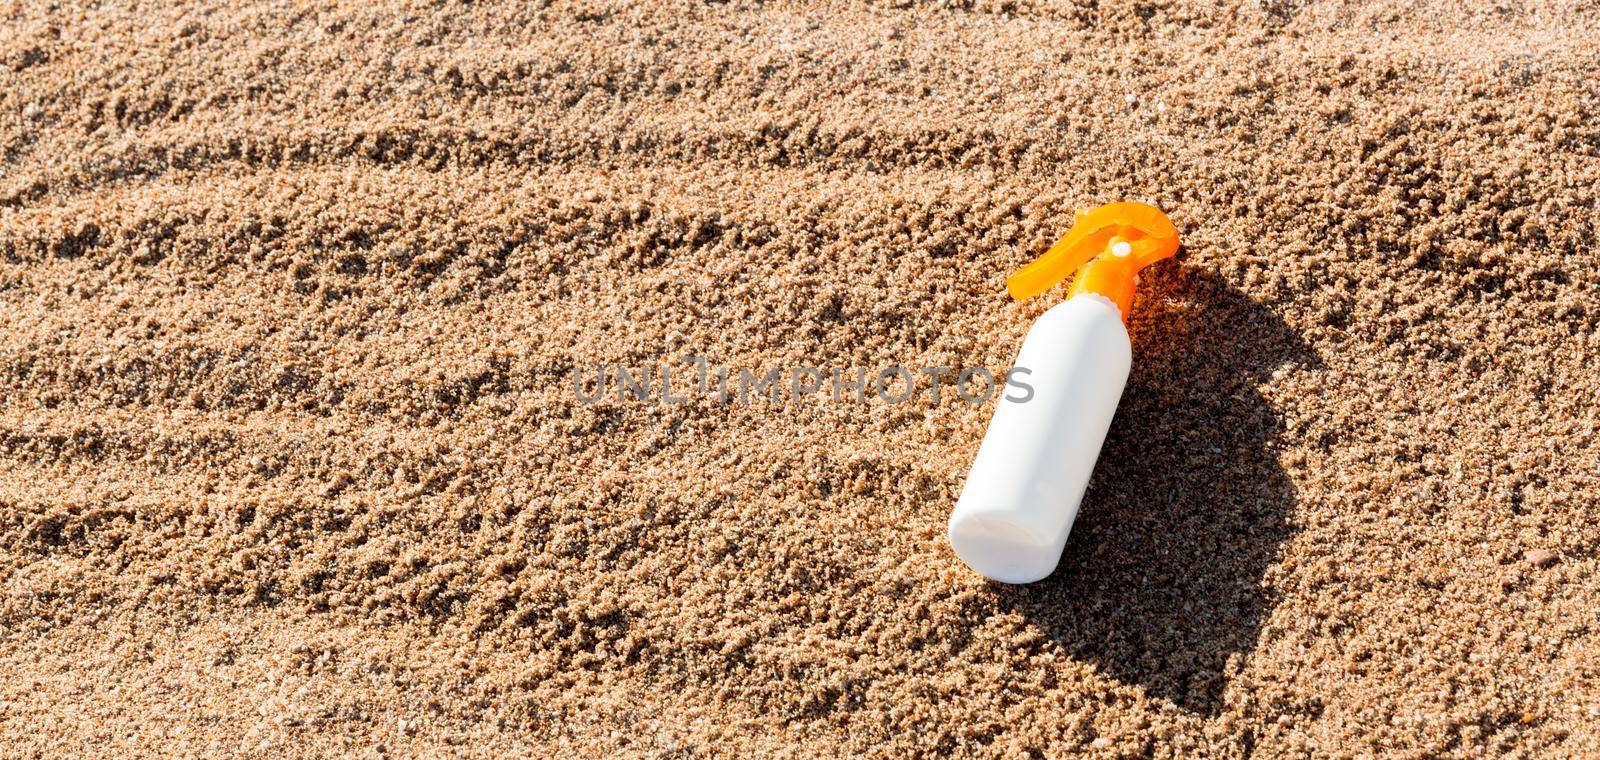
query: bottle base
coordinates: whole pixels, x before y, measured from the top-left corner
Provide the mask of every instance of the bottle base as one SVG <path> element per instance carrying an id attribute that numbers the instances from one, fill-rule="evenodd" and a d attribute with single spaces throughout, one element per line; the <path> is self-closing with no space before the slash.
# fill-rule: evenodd
<path id="1" fill-rule="evenodd" d="M 948 527 L 948 538 L 958 557 L 976 572 L 992 580 L 1010 584 L 1025 584 L 1044 579 L 1054 570 L 1059 561 L 1062 548 L 1051 543 L 1042 543 L 1020 526 L 999 515 L 968 515 L 953 518 Z"/>

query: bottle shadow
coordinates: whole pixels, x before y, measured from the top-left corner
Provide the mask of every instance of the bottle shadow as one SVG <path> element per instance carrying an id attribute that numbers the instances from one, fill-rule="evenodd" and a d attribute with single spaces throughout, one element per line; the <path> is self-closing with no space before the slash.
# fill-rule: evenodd
<path id="1" fill-rule="evenodd" d="M 1147 270 L 1130 326 L 1134 347 L 1133 369 L 1059 566 L 1048 579 L 1026 586 L 995 586 L 1001 608 L 1017 610 L 1055 640 L 1071 656 L 1096 665 L 1107 674 L 1196 714 L 1218 714 L 1233 656 L 1250 651 L 1272 602 L 1263 582 L 1265 573 L 1289 535 L 1297 492 L 1276 458 L 1282 423 L 1257 388 L 1282 366 L 1316 367 L 1316 356 L 1297 334 L 1268 309 L 1215 275 L 1166 265 Z"/>

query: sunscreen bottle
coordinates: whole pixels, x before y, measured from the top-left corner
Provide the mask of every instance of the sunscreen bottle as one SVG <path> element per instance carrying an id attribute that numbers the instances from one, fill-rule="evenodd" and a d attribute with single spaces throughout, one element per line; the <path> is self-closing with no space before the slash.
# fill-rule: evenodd
<path id="1" fill-rule="evenodd" d="M 960 559 L 986 578 L 1008 583 L 1028 583 L 1047 577 L 1057 565 L 1131 368 L 1131 344 L 1124 324 L 1141 268 L 1175 254 L 1179 244 L 1176 229 L 1160 210 L 1142 203 L 1112 203 L 1078 215 L 1074 227 L 1045 253 L 1006 280 L 1011 297 L 1020 300 L 1042 293 L 1076 270 L 1076 277 L 1066 300 L 1046 311 L 1031 327 L 1018 354 L 1013 371 L 1035 389 L 1031 397 L 1002 395 L 949 523 L 947 536 Z"/>

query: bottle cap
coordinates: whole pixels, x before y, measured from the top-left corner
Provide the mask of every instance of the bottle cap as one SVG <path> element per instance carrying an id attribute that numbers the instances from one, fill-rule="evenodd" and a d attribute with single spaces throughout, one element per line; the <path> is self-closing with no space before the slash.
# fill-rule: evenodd
<path id="1" fill-rule="evenodd" d="M 1069 296 L 1087 292 L 1099 294 L 1116 303 L 1125 318 L 1130 306 L 1138 272 L 1152 263 L 1175 255 L 1179 244 L 1176 228 L 1160 210 L 1143 203 L 1121 202 L 1103 205 L 1089 212 L 1079 212 L 1073 227 L 1045 253 L 1016 272 L 1007 279 L 1007 289 L 1015 300 L 1022 300 L 1044 292 L 1076 270 L 1077 276 Z"/>

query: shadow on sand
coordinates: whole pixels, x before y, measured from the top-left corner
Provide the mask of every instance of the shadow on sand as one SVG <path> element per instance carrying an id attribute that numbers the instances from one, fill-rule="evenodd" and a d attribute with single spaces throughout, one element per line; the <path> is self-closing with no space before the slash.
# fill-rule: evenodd
<path id="1" fill-rule="evenodd" d="M 1001 607 L 1018 610 L 1077 659 L 1097 665 L 1105 674 L 1207 717 L 1220 712 L 1229 658 L 1252 650 L 1263 618 L 1272 605 L 1262 577 L 1289 533 L 1296 492 L 1277 461 L 1280 420 L 1257 390 L 1279 366 L 1315 366 L 1315 356 L 1298 336 L 1269 310 L 1214 275 L 1168 265 L 1147 272 L 1132 322 L 1134 367 L 1059 567 L 1049 579 L 1027 586 L 994 586 Z"/>

